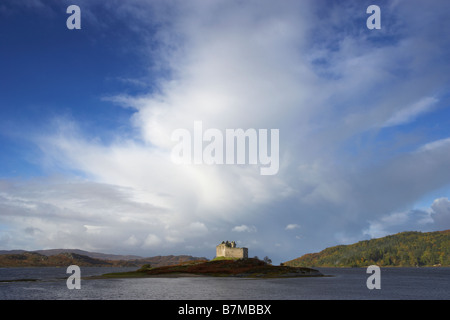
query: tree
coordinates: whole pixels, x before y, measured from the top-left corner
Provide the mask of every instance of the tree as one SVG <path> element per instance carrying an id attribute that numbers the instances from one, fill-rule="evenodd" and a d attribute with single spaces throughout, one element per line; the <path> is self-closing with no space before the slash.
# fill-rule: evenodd
<path id="1" fill-rule="evenodd" d="M 265 256 L 263 260 L 266 264 L 272 264 L 272 260 L 267 256 Z"/>

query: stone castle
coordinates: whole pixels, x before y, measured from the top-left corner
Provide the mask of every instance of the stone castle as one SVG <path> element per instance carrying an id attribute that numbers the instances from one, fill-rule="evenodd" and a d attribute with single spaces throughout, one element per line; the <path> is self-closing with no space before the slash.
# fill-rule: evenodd
<path id="1" fill-rule="evenodd" d="M 227 241 L 223 241 L 222 243 L 216 246 L 216 257 L 226 257 L 243 259 L 247 259 L 248 257 L 248 249 L 246 248 L 240 248 L 236 247 L 236 244 L 233 240 L 231 243 Z"/>

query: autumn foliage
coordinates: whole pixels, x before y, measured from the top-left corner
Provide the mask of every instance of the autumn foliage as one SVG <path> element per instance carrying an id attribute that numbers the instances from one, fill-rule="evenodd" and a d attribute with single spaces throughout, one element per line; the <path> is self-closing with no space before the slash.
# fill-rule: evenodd
<path id="1" fill-rule="evenodd" d="M 285 265 L 294 266 L 325 267 L 365 267 L 370 265 L 389 266 L 415 267 L 420 266 L 450 266 L 450 230 L 445 231 L 429 232 L 425 233 L 419 232 L 404 232 L 376 239 L 366 240 L 350 245 L 341 245 L 328 248 L 317 253 L 306 254 L 299 258 L 286 262 Z"/>

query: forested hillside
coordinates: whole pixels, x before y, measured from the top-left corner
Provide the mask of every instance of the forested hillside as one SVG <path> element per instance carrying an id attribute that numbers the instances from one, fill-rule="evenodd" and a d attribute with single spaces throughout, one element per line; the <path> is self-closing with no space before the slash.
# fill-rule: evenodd
<path id="1" fill-rule="evenodd" d="M 291 266 L 314 267 L 362 267 L 371 265 L 388 266 L 450 266 L 450 229 L 445 231 L 429 232 L 425 233 L 419 232 L 404 232 L 388 236 L 381 238 L 368 240 L 349 245 L 340 245 L 324 249 L 322 252 L 306 254 L 300 257 L 284 263 L 284 265 Z"/>

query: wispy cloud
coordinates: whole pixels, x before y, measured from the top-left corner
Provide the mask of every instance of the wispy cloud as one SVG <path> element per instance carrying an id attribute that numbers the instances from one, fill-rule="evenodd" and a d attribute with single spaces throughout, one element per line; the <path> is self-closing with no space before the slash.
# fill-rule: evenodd
<path id="1" fill-rule="evenodd" d="M 392 126 L 404 124 L 410 122 L 414 120 L 419 116 L 425 113 L 432 111 L 434 107 L 438 101 L 435 97 L 425 97 L 412 105 L 400 110 L 393 115 L 385 124 L 385 126 Z"/>
<path id="2" fill-rule="evenodd" d="M 444 147 L 450 144 L 450 138 L 443 138 L 445 139 L 441 139 L 427 143 L 419 148 L 418 151 L 421 152 L 431 151 L 437 149 Z"/>
<path id="3" fill-rule="evenodd" d="M 296 224 L 288 224 L 285 228 L 285 230 L 292 230 L 300 228 L 300 225 Z"/>
<path id="4" fill-rule="evenodd" d="M 232 231 L 237 232 L 256 232 L 257 230 L 255 226 L 239 225 L 241 226 L 237 226 L 233 227 Z"/>

